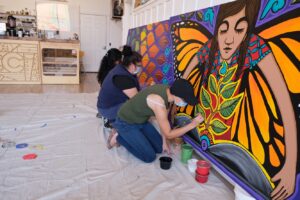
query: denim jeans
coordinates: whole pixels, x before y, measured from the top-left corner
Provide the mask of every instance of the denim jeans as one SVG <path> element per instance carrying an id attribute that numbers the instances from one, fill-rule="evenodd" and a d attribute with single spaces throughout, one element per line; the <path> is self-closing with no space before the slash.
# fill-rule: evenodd
<path id="1" fill-rule="evenodd" d="M 116 105 L 112 107 L 103 109 L 104 108 L 98 108 L 98 112 L 102 114 L 101 115 L 109 120 L 109 122 L 111 122 L 115 121 L 115 120 L 117 116 L 117 114 L 120 108 L 123 104 L 123 103 Z"/>
<path id="2" fill-rule="evenodd" d="M 130 124 L 124 121 L 117 117 L 117 118 L 113 125 L 117 130 L 118 134 L 117 141 L 136 157 L 141 160 L 147 163 L 153 162 L 156 158 L 156 154 L 162 152 L 162 137 L 152 124 L 148 122 L 148 121 L 142 124 Z"/>

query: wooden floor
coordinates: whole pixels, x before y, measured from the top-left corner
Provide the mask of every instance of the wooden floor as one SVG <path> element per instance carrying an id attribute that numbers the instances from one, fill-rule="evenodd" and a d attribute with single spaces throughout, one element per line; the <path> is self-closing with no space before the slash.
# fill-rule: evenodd
<path id="1" fill-rule="evenodd" d="M 0 83 L 0 93 L 93 93 L 98 92 L 100 87 L 96 79 L 96 77 L 97 73 L 82 73 L 80 77 L 80 84 L 78 85 L 22 85 L 24 84 L 16 85 L 1 85 Z"/>

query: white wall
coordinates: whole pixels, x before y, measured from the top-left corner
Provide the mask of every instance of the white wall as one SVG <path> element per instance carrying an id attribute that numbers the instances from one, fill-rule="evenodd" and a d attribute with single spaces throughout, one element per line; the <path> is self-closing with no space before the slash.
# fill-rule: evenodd
<path id="1" fill-rule="evenodd" d="M 111 19 L 111 11 L 112 13 L 111 4 L 111 0 L 68 0 L 69 4 L 74 7 L 79 6 L 79 12 L 82 13 L 87 14 L 102 15 L 107 16 L 108 21 L 107 34 L 108 35 L 107 42 L 108 47 L 110 42 L 112 47 L 118 47 L 122 45 L 122 21 L 116 21 Z M 35 4 L 36 0 L 0 0 L 0 12 L 7 11 L 19 11 L 23 9 L 27 8 L 31 10 L 35 10 Z M 73 25 L 72 30 L 75 32 L 80 33 L 79 28 L 80 24 L 79 19 L 80 19 L 79 14 L 71 13 L 72 19 L 70 19 L 76 22 Z"/>
<path id="2" fill-rule="evenodd" d="M 141 26 L 155 22 L 166 20 L 173 16 L 205 8 L 233 1 L 234 0 L 151 0 L 143 5 L 133 9 L 134 1 L 131 5 L 131 9 L 128 9 L 132 12 L 128 14 L 130 16 L 131 20 L 124 21 L 124 23 L 130 23 L 128 24 L 123 24 L 123 44 L 127 39 L 128 29 Z"/>

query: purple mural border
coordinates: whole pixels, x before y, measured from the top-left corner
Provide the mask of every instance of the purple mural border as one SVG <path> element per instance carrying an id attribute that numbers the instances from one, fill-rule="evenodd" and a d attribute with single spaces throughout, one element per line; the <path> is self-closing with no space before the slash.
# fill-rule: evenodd
<path id="1" fill-rule="evenodd" d="M 266 7 L 267 3 L 271 1 L 272 0 L 261 0 L 261 4 L 259 14 L 258 13 L 258 18 L 256 23 L 256 27 L 260 27 L 259 26 L 275 19 L 279 16 L 280 16 L 290 11 L 294 10 L 298 8 L 300 8 L 300 3 L 299 3 L 292 5 L 292 0 L 283 0 L 281 1 L 285 1 L 285 5 L 280 10 L 275 13 L 268 11 L 268 12 L 264 19 L 260 19 L 261 16 Z M 273 5 L 276 3 L 274 0 Z"/>
<path id="2" fill-rule="evenodd" d="M 227 175 L 236 183 L 246 191 L 253 197 L 258 200 L 263 200 L 265 199 L 254 190 L 242 181 L 235 175 L 233 174 L 221 164 L 217 161 L 211 156 L 205 153 L 189 136 L 185 135 L 183 137 L 184 141 L 192 145 L 192 147 L 200 153 L 211 162 L 216 166 L 223 172 Z"/>

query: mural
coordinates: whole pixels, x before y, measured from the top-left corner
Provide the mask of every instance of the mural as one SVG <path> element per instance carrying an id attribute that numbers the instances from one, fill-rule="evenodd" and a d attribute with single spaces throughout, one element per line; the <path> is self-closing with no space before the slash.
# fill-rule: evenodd
<path id="1" fill-rule="evenodd" d="M 239 0 L 234 2 L 170 18 L 171 34 L 173 44 L 174 68 L 175 76 L 186 78 L 193 84 L 200 103 L 194 107 L 189 106 L 179 109 L 177 120 L 179 124 L 184 122 L 200 112 L 205 118 L 205 122 L 189 135 L 201 145 L 203 151 L 238 175 L 241 180 L 251 187 L 265 199 L 286 199 L 284 198 L 299 199 L 300 170 L 297 161 L 297 150 L 299 145 L 297 141 L 300 125 L 299 119 L 300 87 L 300 5 L 299 1 L 279 0 Z"/>
<path id="2" fill-rule="evenodd" d="M 177 123 L 181 125 L 188 122 L 193 117 L 199 113 L 205 118 L 205 122 L 196 129 L 188 134 L 190 141 L 198 145 L 200 151 L 204 153 L 214 164 L 220 166 L 230 176 L 253 196 L 257 199 L 300 199 L 300 167 L 298 149 L 299 149 L 300 111 L 300 0 L 238 0 L 233 2 L 173 17 L 169 20 L 129 30 L 127 43 L 143 55 L 143 71 L 139 77 L 140 84 L 144 87 L 152 82 L 168 84 L 172 83 L 174 78 L 182 77 L 187 79 L 193 84 L 195 93 L 198 97 L 200 103 L 194 107 L 190 106 L 178 108 Z"/>
<path id="3" fill-rule="evenodd" d="M 156 83 L 169 84 L 174 81 L 174 75 L 172 55 L 171 42 L 170 34 L 169 21 L 164 21 L 129 30 L 127 41 L 127 45 L 129 45 L 136 51 L 140 53 L 143 57 L 142 63 L 143 69 L 139 76 L 139 81 L 142 88 L 154 82 Z"/>

